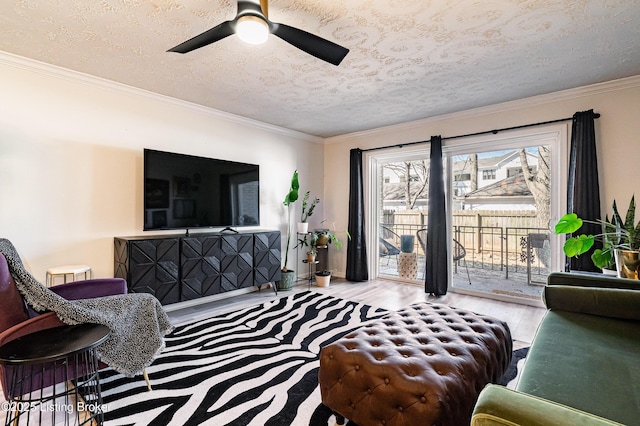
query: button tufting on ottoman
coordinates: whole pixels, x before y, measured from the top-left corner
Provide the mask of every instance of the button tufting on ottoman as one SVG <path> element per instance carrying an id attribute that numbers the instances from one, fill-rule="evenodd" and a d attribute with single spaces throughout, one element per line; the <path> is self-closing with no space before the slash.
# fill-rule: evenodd
<path id="1" fill-rule="evenodd" d="M 480 392 L 487 383 L 499 381 L 511 361 L 512 343 L 509 328 L 504 322 L 468 311 L 437 304 L 420 303 L 370 322 L 322 349 L 320 356 L 319 382 L 323 403 L 340 416 L 350 419 L 360 426 L 375 425 L 469 425 L 473 408 Z"/>

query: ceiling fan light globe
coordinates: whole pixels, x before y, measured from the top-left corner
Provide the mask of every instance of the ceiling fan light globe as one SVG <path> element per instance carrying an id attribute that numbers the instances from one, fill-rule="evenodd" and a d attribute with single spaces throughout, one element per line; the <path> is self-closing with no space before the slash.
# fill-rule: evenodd
<path id="1" fill-rule="evenodd" d="M 236 26 L 236 34 L 241 40 L 247 43 L 257 45 L 265 43 L 268 39 L 269 33 L 269 28 L 267 22 L 256 16 L 244 16 L 238 19 Z"/>

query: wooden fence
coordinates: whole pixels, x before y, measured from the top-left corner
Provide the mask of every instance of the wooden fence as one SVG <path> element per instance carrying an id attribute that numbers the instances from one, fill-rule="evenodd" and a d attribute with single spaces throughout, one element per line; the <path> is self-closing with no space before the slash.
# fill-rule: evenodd
<path id="1" fill-rule="evenodd" d="M 497 227 L 502 228 L 534 228 L 538 227 L 536 220 L 536 212 L 528 210 L 524 211 L 517 210 L 511 211 L 488 211 L 457 210 L 453 212 L 453 226 Z M 395 211 L 384 210 L 382 223 L 397 225 L 421 225 L 426 228 L 427 222 L 427 212 L 418 210 L 400 211 Z"/>

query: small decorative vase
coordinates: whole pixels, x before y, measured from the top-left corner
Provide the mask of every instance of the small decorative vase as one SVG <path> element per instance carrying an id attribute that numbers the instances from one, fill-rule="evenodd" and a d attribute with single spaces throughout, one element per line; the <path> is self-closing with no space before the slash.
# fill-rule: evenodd
<path id="1" fill-rule="evenodd" d="M 308 222 L 300 222 L 298 223 L 297 224 L 297 232 L 301 234 L 307 234 L 308 232 Z"/>
<path id="2" fill-rule="evenodd" d="M 415 240 L 413 235 L 402 235 L 401 238 L 401 252 L 406 253 L 412 253 L 414 249 L 415 244 L 414 242 Z"/>
<path id="3" fill-rule="evenodd" d="M 319 234 L 317 239 L 316 242 L 316 246 L 321 247 L 327 246 L 328 242 L 328 236 L 325 234 Z"/>
<path id="4" fill-rule="evenodd" d="M 311 263 L 315 262 L 316 258 L 316 253 L 314 252 L 308 252 L 307 255 L 307 262 Z"/>
<path id="5" fill-rule="evenodd" d="M 640 272 L 640 251 L 634 250 L 629 250 L 617 249 L 614 251 L 618 277 L 638 280 Z"/>

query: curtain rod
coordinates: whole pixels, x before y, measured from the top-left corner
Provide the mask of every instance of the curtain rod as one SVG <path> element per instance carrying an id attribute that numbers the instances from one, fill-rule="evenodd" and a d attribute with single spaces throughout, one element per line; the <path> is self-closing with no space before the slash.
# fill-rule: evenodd
<path id="1" fill-rule="evenodd" d="M 496 134 L 500 132 L 525 128 L 544 125 L 557 123 L 567 121 L 571 121 L 575 117 L 571 117 L 560 119 L 536 123 L 522 125 L 511 127 L 473 133 L 448 137 L 442 137 L 442 140 L 450 140 L 474 136 L 489 134 Z M 415 142 L 403 143 L 367 149 L 363 149 L 362 152 L 366 152 L 386 149 L 395 148 L 401 148 L 412 145 L 428 143 L 430 141 L 419 141 Z M 593 118 L 597 119 L 600 118 L 600 113 L 595 113 Z"/>

